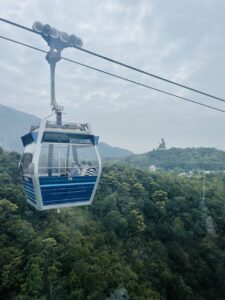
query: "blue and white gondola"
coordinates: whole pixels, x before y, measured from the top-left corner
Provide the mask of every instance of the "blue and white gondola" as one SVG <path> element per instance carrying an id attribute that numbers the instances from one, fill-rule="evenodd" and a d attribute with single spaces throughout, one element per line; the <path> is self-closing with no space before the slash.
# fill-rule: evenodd
<path id="1" fill-rule="evenodd" d="M 66 207 L 78 206 L 91 204 L 93 200 L 101 174 L 101 161 L 97 146 L 98 142 L 98 137 L 93 135 L 89 124 L 84 124 L 70 123 L 60 125 L 43 119 L 38 127 L 33 127 L 29 133 L 22 137 L 22 141 L 24 146 L 24 152 L 20 164 L 20 170 L 27 201 L 38 210 L 55 209 Z"/>

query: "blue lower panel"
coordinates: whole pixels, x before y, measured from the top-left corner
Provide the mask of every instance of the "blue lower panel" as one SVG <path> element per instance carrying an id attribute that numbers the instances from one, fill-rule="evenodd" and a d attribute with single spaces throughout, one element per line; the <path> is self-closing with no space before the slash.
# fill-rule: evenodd
<path id="1" fill-rule="evenodd" d="M 96 182 L 97 176 L 78 176 L 71 179 L 66 177 L 62 178 L 56 177 L 40 177 L 40 184 L 42 197 L 43 205 L 54 205 L 67 204 L 79 202 L 86 202 L 90 200 Z"/>
<path id="2" fill-rule="evenodd" d="M 34 191 L 33 182 L 32 178 L 24 176 L 22 177 L 22 181 L 24 188 L 26 196 L 27 199 L 33 203 L 36 204 L 35 194 Z"/>
<path id="3" fill-rule="evenodd" d="M 29 189 L 28 191 L 25 187 L 25 192 L 27 196 L 33 200 L 35 200 L 35 196 Z"/>
<path id="4" fill-rule="evenodd" d="M 39 176 L 40 185 L 51 184 L 61 184 L 66 183 L 64 184 L 71 183 L 88 183 L 93 181 L 96 182 L 97 176 L 76 176 L 69 179 L 68 178 L 67 176 L 57 177 L 59 176 L 50 176 L 52 177 L 45 176 L 41 176 L 40 178 Z"/>

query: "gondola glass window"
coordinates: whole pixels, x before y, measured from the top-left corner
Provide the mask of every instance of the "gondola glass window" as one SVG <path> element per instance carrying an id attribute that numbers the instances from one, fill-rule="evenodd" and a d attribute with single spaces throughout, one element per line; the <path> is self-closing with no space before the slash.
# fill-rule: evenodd
<path id="1" fill-rule="evenodd" d="M 98 172 L 98 159 L 94 147 L 91 145 L 71 145 L 59 144 L 43 143 L 41 149 L 39 160 L 38 169 L 39 176 L 56 176 L 60 177 L 67 176 L 71 177 L 76 176 L 96 176 Z"/>
<path id="2" fill-rule="evenodd" d="M 24 153 L 21 159 L 20 166 L 20 172 L 24 175 L 32 175 L 34 171 L 32 160 L 33 160 L 33 154 L 35 145 L 34 143 L 30 143 L 32 144 L 26 146 L 25 149 Z"/>
<path id="3" fill-rule="evenodd" d="M 29 175 L 30 173 L 30 166 L 32 162 L 32 160 L 33 154 L 31 153 L 25 153 L 22 158 L 21 161 L 22 173 L 25 175 Z"/>

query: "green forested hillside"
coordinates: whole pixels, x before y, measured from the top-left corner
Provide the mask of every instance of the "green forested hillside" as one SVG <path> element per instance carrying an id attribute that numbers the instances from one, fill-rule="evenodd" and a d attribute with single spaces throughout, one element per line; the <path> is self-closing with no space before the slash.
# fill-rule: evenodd
<path id="1" fill-rule="evenodd" d="M 186 149 L 178 148 L 172 148 L 165 150 L 153 150 L 145 154 L 140 154 L 132 155 L 124 159 L 125 162 L 132 166 L 140 168 L 147 168 L 151 165 L 155 165 L 157 168 L 161 168 L 165 170 L 181 170 L 185 171 L 198 170 L 225 170 L 225 152 L 214 148 L 205 148 L 201 147 L 199 148 L 184 148 Z"/>
<path id="2" fill-rule="evenodd" d="M 63 209 L 59 214 L 55 211 L 37 212 L 24 202 L 24 195 L 17 172 L 18 157 L 17 153 L 6 153 L 0 150 L 0 299 L 19 300 L 41 299 L 68 300 L 77 299 L 130 299 L 134 300 L 181 299 L 204 300 L 224 299 L 225 291 L 224 279 L 225 271 L 225 174 L 209 174 L 206 178 L 206 200 L 202 202 L 202 179 L 200 175 L 189 178 L 177 177 L 168 173 L 149 173 L 120 165 L 107 166 L 104 171 L 94 204 L 90 207 Z M 117 296 L 121 290 L 125 293 L 123 298 Z M 213 226 L 208 224 L 210 216 L 213 221 Z"/>

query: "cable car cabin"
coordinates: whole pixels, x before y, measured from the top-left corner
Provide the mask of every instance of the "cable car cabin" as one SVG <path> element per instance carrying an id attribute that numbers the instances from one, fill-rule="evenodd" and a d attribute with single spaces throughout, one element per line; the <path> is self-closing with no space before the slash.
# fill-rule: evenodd
<path id="1" fill-rule="evenodd" d="M 53 122 L 42 120 L 39 127 L 32 127 L 30 132 L 21 138 L 24 146 L 24 152 L 20 164 L 20 169 L 22 180 L 26 195 L 27 201 L 37 209 L 42 210 L 75 206 L 88 205 L 92 203 L 100 177 L 101 171 L 101 162 L 97 146 L 98 142 L 98 138 L 92 134 L 89 124 L 67 124 L 57 125 Z"/>

